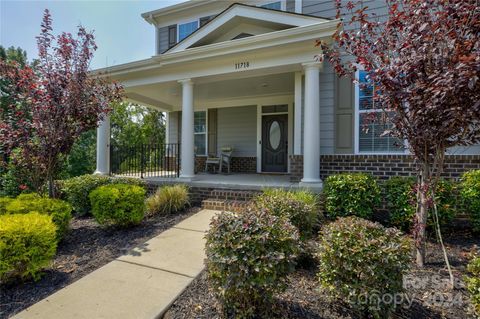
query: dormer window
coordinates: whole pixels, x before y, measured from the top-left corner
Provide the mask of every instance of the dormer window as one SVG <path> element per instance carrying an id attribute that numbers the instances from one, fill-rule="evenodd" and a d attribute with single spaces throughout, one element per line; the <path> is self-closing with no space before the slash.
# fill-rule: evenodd
<path id="1" fill-rule="evenodd" d="M 178 24 L 178 41 L 180 41 L 182 40 L 198 29 L 198 20 L 194 20 L 196 21 L 187 22 L 187 23 Z"/>

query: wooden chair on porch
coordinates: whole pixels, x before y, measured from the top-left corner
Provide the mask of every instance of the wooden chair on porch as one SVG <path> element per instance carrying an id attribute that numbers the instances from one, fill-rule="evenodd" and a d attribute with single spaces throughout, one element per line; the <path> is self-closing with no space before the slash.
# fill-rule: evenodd
<path id="1" fill-rule="evenodd" d="M 206 160 L 205 165 L 205 172 L 208 172 L 208 166 L 209 164 L 213 164 L 213 173 L 215 173 L 215 167 L 216 165 L 219 169 L 220 172 L 221 162 L 221 158 L 219 157 L 217 157 L 213 154 L 209 154 Z"/>
<path id="2" fill-rule="evenodd" d="M 222 172 L 222 168 L 224 164 L 227 166 L 227 173 L 230 174 L 231 166 L 231 162 L 233 150 L 233 147 L 222 147 L 221 151 L 220 160 L 219 172 L 221 173 Z"/>
<path id="3" fill-rule="evenodd" d="M 206 160 L 205 165 L 205 172 L 208 172 L 208 166 L 209 164 L 214 165 L 213 170 L 214 174 L 215 172 L 215 166 L 218 166 L 218 172 L 220 173 L 222 172 L 222 168 L 224 164 L 227 166 L 227 171 L 229 175 L 230 171 L 230 166 L 233 149 L 232 147 L 222 147 L 220 156 L 218 157 L 213 154 L 209 154 L 209 155 Z"/>

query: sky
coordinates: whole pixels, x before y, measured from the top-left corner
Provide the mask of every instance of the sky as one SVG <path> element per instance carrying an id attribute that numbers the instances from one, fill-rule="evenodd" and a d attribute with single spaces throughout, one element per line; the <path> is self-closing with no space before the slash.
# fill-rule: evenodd
<path id="1" fill-rule="evenodd" d="M 79 24 L 83 25 L 87 30 L 93 30 L 98 48 L 91 63 L 91 69 L 96 69 L 148 58 L 155 54 L 154 27 L 148 23 L 141 17 L 141 13 L 157 9 L 185 1 L 185 0 L 76 0 L 37 1 L 15 0 L 0 0 L 0 45 L 6 47 L 15 46 L 26 50 L 28 59 L 31 60 L 37 56 L 36 36 L 40 33 L 40 25 L 44 11 L 47 7 L 52 14 L 54 34 L 58 34 L 64 31 L 75 34 Z"/>

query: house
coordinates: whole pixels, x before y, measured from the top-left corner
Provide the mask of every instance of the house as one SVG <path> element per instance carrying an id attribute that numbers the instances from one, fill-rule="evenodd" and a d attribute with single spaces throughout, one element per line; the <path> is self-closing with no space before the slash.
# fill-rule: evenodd
<path id="1" fill-rule="evenodd" d="M 337 77 L 329 63 L 323 60 L 321 50 L 314 45 L 316 40 L 330 41 L 338 22 L 335 18 L 334 1 L 289 0 L 229 1 L 200 0 L 185 2 L 142 14 L 143 19 L 155 28 L 156 53 L 150 58 L 100 70 L 123 84 L 129 100 L 167 112 L 167 144 L 180 145 L 180 150 L 173 155 L 180 161 L 180 180 L 189 181 L 197 179 L 196 171 L 202 171 L 208 154 L 218 155 L 222 147 L 233 147 L 232 171 L 242 173 L 286 173 L 289 180 L 301 186 L 319 187 L 327 174 L 348 171 L 367 171 L 382 178 L 394 175 L 411 175 L 414 171 L 414 162 L 400 142 L 389 136 L 382 136 L 384 125 L 371 123 L 368 130 L 361 129 L 362 119 L 366 113 L 379 111 L 372 106 L 372 92 Z M 450 150 L 452 155 L 447 157 L 445 175 L 456 178 L 466 169 L 480 168 L 480 146 Z M 97 173 L 109 173 L 109 124 L 107 118 L 98 129 Z M 383 1 L 364 1 L 381 16 L 387 11 Z M 360 71 L 359 77 L 363 82 L 366 76 Z"/>

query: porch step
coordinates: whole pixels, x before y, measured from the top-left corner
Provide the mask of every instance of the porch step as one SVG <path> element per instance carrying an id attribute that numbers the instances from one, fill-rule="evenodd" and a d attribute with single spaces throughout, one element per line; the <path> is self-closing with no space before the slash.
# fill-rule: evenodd
<path id="1" fill-rule="evenodd" d="M 259 194 L 259 192 L 257 191 L 241 190 L 219 189 L 215 189 L 210 192 L 210 196 L 209 199 L 225 200 L 242 201 L 248 201 L 252 200 L 255 196 Z"/>
<path id="2" fill-rule="evenodd" d="M 204 200 L 203 199 L 201 206 L 203 209 L 223 211 L 237 211 L 241 210 L 249 205 L 250 201 L 239 200 L 217 199 L 209 198 Z"/>

